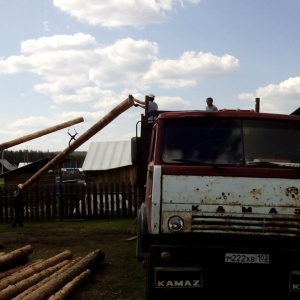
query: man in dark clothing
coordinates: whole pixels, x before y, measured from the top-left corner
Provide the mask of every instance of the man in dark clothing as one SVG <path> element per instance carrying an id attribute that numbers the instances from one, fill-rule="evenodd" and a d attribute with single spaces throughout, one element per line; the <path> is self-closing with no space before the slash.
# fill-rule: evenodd
<path id="1" fill-rule="evenodd" d="M 24 197 L 22 190 L 21 191 L 22 186 L 20 183 L 17 190 L 15 190 L 13 198 L 14 204 L 13 202 L 14 212 L 14 221 L 12 227 L 16 227 L 18 223 L 20 227 L 23 227 L 22 218 L 24 206 L 24 201 L 23 197 Z"/>

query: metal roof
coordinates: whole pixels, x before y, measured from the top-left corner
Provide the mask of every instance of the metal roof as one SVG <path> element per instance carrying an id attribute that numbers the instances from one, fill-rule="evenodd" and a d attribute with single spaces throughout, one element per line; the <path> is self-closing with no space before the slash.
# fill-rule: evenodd
<path id="1" fill-rule="evenodd" d="M 18 168 L 23 167 L 27 165 L 33 163 L 31 162 L 20 162 L 18 166 Z"/>
<path id="2" fill-rule="evenodd" d="M 49 157 L 46 157 L 25 165 L 21 167 L 13 169 L 13 170 L 0 174 L 0 178 L 8 176 L 12 176 L 16 174 L 33 174 L 37 172 L 42 168 L 49 162 L 53 159 Z M 62 160 L 58 165 L 59 166 L 64 163 L 69 161 L 71 159 L 66 158 Z M 52 168 L 55 169 L 55 166 Z"/>
<path id="3" fill-rule="evenodd" d="M 36 161 L 23 166 L 23 167 L 16 168 L 12 170 L 1 174 L 0 177 L 5 177 L 9 175 L 10 176 L 17 174 L 31 174 L 35 173 L 40 169 L 46 165 L 51 159 L 52 158 L 43 158 L 41 159 Z"/>
<path id="4" fill-rule="evenodd" d="M 5 159 L 0 159 L 0 166 L 2 165 L 4 168 L 10 171 L 15 169 L 18 167 L 10 163 Z"/>
<path id="5" fill-rule="evenodd" d="M 131 141 L 105 141 L 103 142 L 91 142 L 82 167 L 82 171 L 91 171 L 106 170 L 132 165 L 131 158 Z"/>

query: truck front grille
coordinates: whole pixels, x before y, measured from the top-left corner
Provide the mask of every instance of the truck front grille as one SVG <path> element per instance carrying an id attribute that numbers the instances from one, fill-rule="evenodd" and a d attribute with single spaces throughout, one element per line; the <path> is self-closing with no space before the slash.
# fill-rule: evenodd
<path id="1" fill-rule="evenodd" d="M 267 216 L 255 215 L 247 216 L 243 215 L 243 216 L 211 214 L 201 213 L 203 214 L 195 214 L 192 216 L 191 227 L 191 232 L 204 232 L 236 234 L 247 234 L 277 235 L 281 235 L 300 236 L 300 216 L 296 216 L 289 217 L 277 215 Z"/>

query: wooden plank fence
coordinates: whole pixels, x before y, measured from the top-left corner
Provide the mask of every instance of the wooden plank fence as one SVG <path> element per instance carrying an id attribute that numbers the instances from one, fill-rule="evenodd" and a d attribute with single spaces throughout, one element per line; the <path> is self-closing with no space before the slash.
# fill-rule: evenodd
<path id="1" fill-rule="evenodd" d="M 70 219 L 93 219 L 121 217 L 135 217 L 138 204 L 138 199 L 135 186 L 130 183 L 126 184 L 124 183 L 119 185 L 97 184 L 90 183 L 87 187 L 85 184 L 72 183 L 68 184 L 38 185 L 29 188 L 24 191 L 24 212 L 23 219 L 25 222 L 36 221 L 48 221 Z M 0 223 L 12 223 L 14 218 L 13 201 L 13 196 L 14 188 L 4 186 L 0 188 Z"/>

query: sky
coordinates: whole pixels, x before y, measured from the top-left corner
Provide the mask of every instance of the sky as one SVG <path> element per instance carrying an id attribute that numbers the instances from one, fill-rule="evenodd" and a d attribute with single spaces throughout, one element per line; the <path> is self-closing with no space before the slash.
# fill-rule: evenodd
<path id="1" fill-rule="evenodd" d="M 212 97 L 218 109 L 255 109 L 255 98 L 260 98 L 260 112 L 289 114 L 300 107 L 300 0 L 112 0 L 108 1 L 90 0 L 0 0 L 0 101 L 1 107 L 0 130 L 0 145 L 81 117 L 85 121 L 13 146 L 6 150 L 63 151 L 69 146 L 70 134 L 78 138 L 108 114 L 131 94 L 137 99 L 144 100 L 146 95 L 155 94 L 159 110 L 205 110 L 207 97 Z M 88 151 L 91 142 L 129 140 L 136 134 L 136 124 L 144 110 L 139 107 L 132 106 L 78 147 L 75 151 Z"/>

